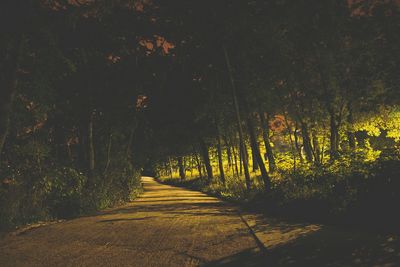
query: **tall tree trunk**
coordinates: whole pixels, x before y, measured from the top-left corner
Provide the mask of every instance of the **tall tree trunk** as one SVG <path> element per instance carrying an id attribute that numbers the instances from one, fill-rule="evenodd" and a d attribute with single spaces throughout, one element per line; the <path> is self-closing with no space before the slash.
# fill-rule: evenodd
<path id="1" fill-rule="evenodd" d="M 93 135 L 94 129 L 94 112 L 92 111 L 90 115 L 88 126 L 88 149 L 89 169 L 89 176 L 92 177 L 94 176 L 95 164 L 95 157 L 94 138 L 94 133 Z"/>
<path id="2" fill-rule="evenodd" d="M 312 131 L 312 135 L 313 151 L 314 160 L 316 165 L 320 165 L 321 161 L 321 151 L 319 143 L 318 138 L 315 131 Z"/>
<path id="3" fill-rule="evenodd" d="M 249 158 L 248 149 L 245 140 L 243 144 L 244 149 L 240 148 L 239 152 L 240 160 L 240 175 L 242 175 L 245 168 L 245 164 L 243 163 L 247 162 L 248 165 L 249 160 Z M 247 165 L 247 169 L 248 168 L 250 167 Z"/>
<path id="4" fill-rule="evenodd" d="M 0 125 L 0 159 L 8 132 L 9 131 L 10 117 L 13 103 L 17 88 L 18 79 L 17 74 L 20 62 L 23 46 L 23 40 L 22 35 L 19 34 L 14 41 L 14 45 L 12 46 L 11 51 L 7 54 L 5 59 L 0 70 Z"/>
<path id="5" fill-rule="evenodd" d="M 109 135 L 109 140 L 107 150 L 107 159 L 105 168 L 104 173 L 104 175 L 106 175 L 111 161 L 111 154 L 112 138 L 112 134 Z"/>
<path id="6" fill-rule="evenodd" d="M 273 151 L 273 150 L 270 144 L 270 138 L 269 119 L 269 114 L 267 114 L 267 119 L 266 119 L 264 114 L 265 113 L 260 110 L 259 112 L 260 120 L 263 132 L 263 139 L 266 151 L 266 154 L 268 161 L 269 166 L 269 170 L 272 174 L 276 169 L 275 157 Z"/>
<path id="7" fill-rule="evenodd" d="M 255 152 L 256 151 L 252 150 L 252 171 L 255 172 L 259 169 L 259 168 L 256 158 Z"/>
<path id="8" fill-rule="evenodd" d="M 250 113 L 248 113 L 247 120 L 248 131 L 250 139 L 250 143 L 253 154 L 260 169 L 262 178 L 264 183 L 265 191 L 269 192 L 271 187 L 271 183 L 270 178 L 267 171 L 265 167 L 264 161 L 261 155 L 255 132 L 254 127 Z M 242 100 L 245 101 L 245 99 Z M 246 102 L 245 105 L 247 105 Z"/>
<path id="9" fill-rule="evenodd" d="M 238 150 L 239 162 L 239 175 L 241 176 L 243 173 L 243 154 L 242 152 L 243 150 L 241 146 L 239 146 L 238 148 L 239 152 Z"/>
<path id="10" fill-rule="evenodd" d="M 313 158 L 311 142 L 309 133 L 307 125 L 303 122 L 301 120 L 301 127 L 303 143 L 304 150 L 306 158 L 306 159 L 308 162 L 312 162 Z"/>
<path id="11" fill-rule="evenodd" d="M 233 98 L 234 105 L 236 118 L 237 123 L 239 132 L 239 141 L 241 150 L 244 155 L 245 148 L 243 132 L 240 115 L 239 108 L 236 91 L 236 86 L 230 61 L 226 48 L 223 46 L 224 55 L 228 70 L 231 83 L 232 94 Z M 243 154 L 242 159 L 243 157 L 243 165 L 244 169 L 246 186 L 247 190 L 250 190 L 251 186 L 250 173 L 249 174 L 248 163 L 246 158 Z"/>
<path id="12" fill-rule="evenodd" d="M 301 163 L 303 163 L 303 157 L 299 143 L 298 130 L 298 126 L 296 121 L 295 127 L 294 134 L 293 132 L 294 137 L 294 141 L 295 147 L 299 157 Z"/>
<path id="13" fill-rule="evenodd" d="M 217 150 L 218 160 L 220 175 L 221 180 L 224 185 L 225 185 L 225 177 L 223 163 L 222 155 L 221 140 L 219 127 L 217 124 Z"/>
<path id="14" fill-rule="evenodd" d="M 290 143 L 292 152 L 293 160 L 293 173 L 296 173 L 296 155 L 294 143 L 292 139 L 292 129 L 288 121 L 287 116 L 285 113 L 284 120 L 285 118 L 285 123 L 287 127 L 289 136 Z"/>
<path id="15" fill-rule="evenodd" d="M 213 178 L 213 173 L 211 163 L 210 161 L 208 148 L 206 144 L 202 138 L 199 138 L 200 149 L 206 169 L 209 182 L 211 182 Z"/>
<path id="16" fill-rule="evenodd" d="M 201 163 L 202 173 L 205 174 L 207 173 L 206 169 L 205 164 Z"/>
<path id="17" fill-rule="evenodd" d="M 181 180 L 185 180 L 186 176 L 185 175 L 185 171 L 183 163 L 183 158 L 184 157 L 180 156 L 177 159 L 178 163 L 179 173 Z"/>
<path id="18" fill-rule="evenodd" d="M 326 137 L 324 134 L 323 138 L 322 145 L 321 153 L 320 162 L 323 163 L 325 154 L 325 145 Z"/>
<path id="19" fill-rule="evenodd" d="M 235 150 L 235 146 L 233 144 L 232 147 L 233 158 L 234 164 L 234 169 L 236 172 L 236 174 L 239 178 L 239 172 L 238 163 L 237 154 Z"/>
<path id="20" fill-rule="evenodd" d="M 173 178 L 173 168 L 172 164 L 171 159 L 172 158 L 168 157 L 169 168 L 170 174 L 170 178 Z"/>
<path id="21" fill-rule="evenodd" d="M 230 146 L 230 143 L 228 141 L 226 136 L 224 134 L 223 138 L 226 148 L 228 163 L 228 170 L 230 171 L 233 166 L 232 161 L 232 154 Z"/>
<path id="22" fill-rule="evenodd" d="M 334 113 L 333 110 L 329 109 L 330 121 L 330 154 L 331 160 L 337 159 L 338 157 L 338 141 L 339 143 L 338 136 L 338 131 Z"/>
<path id="23" fill-rule="evenodd" d="M 348 130 L 347 135 L 348 137 L 349 147 L 352 151 L 353 150 L 356 148 L 356 140 L 354 130 L 354 125 L 353 110 L 352 103 L 350 100 L 348 103 L 348 114 L 347 118 L 348 124 Z"/>
<path id="24" fill-rule="evenodd" d="M 322 85 L 322 87 L 325 93 L 325 98 L 324 98 L 328 113 L 329 113 L 330 125 L 330 161 L 334 160 L 338 158 L 338 146 L 339 142 L 338 125 L 336 122 L 336 118 L 334 108 L 332 102 L 332 90 L 329 90 L 328 85 L 331 78 L 328 74 L 327 78 L 323 70 L 324 69 L 322 63 L 323 60 L 320 54 L 318 54 L 319 60 L 319 68 Z M 329 61 L 329 57 L 328 55 L 328 59 Z"/>
<path id="25" fill-rule="evenodd" d="M 197 167 L 199 174 L 200 178 L 202 178 L 203 177 L 202 170 L 201 162 L 196 151 L 194 151 L 194 155 L 196 162 Z"/>

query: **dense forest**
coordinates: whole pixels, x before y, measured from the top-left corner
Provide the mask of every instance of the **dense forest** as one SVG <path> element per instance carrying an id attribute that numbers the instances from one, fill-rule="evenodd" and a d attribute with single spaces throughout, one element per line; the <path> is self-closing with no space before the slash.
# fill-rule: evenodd
<path id="1" fill-rule="evenodd" d="M 400 2 L 393 0 L 286 0 L 220 1 L 168 0 L 7 0 L 1 2 L 0 99 L 0 229 L 44 219 L 66 218 L 102 209 L 134 198 L 140 191 L 140 174 L 158 176 L 162 181 L 197 188 L 221 197 L 255 206 L 267 212 L 309 219 L 366 222 L 387 222 L 395 226 L 400 222 L 395 206 L 400 200 Z"/>

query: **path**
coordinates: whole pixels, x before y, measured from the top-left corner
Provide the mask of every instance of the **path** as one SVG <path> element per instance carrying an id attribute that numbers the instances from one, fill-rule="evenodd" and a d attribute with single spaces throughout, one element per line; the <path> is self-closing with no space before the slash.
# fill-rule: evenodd
<path id="1" fill-rule="evenodd" d="M 321 266 L 347 263 L 351 265 L 370 265 L 363 256 L 364 250 L 357 251 L 358 246 L 351 246 L 349 251 L 346 244 L 352 244 L 348 238 L 354 238 L 357 245 L 366 243 L 366 248 L 373 241 L 373 251 L 383 251 L 373 257 L 374 264 L 392 264 L 400 257 L 397 236 L 363 237 L 352 234 L 327 230 L 317 225 L 306 225 L 286 224 L 279 221 L 268 220 L 256 215 L 244 215 L 245 223 L 233 206 L 198 192 L 160 184 L 148 177 L 143 177 L 145 191 L 138 199 L 122 207 L 108 210 L 94 216 L 83 217 L 67 221 L 10 234 L 0 241 L 0 266 L 196 266 L 200 265 L 231 266 L 266 266 L 291 265 L 296 266 L 306 263 L 310 266 L 314 264 Z M 261 240 L 268 248 L 267 253 L 261 253 L 257 240 Z M 343 252 L 336 254 L 332 249 L 332 243 L 334 248 L 345 248 L 346 256 L 342 262 Z M 250 224 L 258 236 L 253 236 L 245 222 Z M 320 243 L 328 244 L 326 250 Z"/>

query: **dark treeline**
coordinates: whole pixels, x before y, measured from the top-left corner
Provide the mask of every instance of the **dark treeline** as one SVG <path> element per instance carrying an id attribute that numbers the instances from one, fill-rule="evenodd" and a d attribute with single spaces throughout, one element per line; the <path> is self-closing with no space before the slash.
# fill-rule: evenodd
<path id="1" fill-rule="evenodd" d="M 396 1 L 299 0 L 295 1 L 218 1 L 94 0 L 90 1 L 56 0 L 2 1 L 1 7 L 0 138 L 0 225 L 8 226 L 40 219 L 71 216 L 109 206 L 129 198 L 139 189 L 139 171 L 170 177 L 176 174 L 182 180 L 195 178 L 200 187 L 222 195 L 248 199 L 259 192 L 264 203 L 277 209 L 287 208 L 296 213 L 338 212 L 371 209 L 377 212 L 380 206 L 395 203 L 398 199 L 398 179 L 400 127 L 399 90 L 400 34 L 399 6 Z"/>

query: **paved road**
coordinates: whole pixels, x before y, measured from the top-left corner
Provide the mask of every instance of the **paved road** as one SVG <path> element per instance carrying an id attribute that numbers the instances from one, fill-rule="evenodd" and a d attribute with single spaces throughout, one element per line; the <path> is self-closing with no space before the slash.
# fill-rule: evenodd
<path id="1" fill-rule="evenodd" d="M 51 225 L 41 227 L 10 235 L 0 242 L 0 266 L 195 266 L 223 259 L 244 251 L 257 251 L 258 247 L 254 237 L 249 233 L 249 229 L 239 216 L 234 207 L 199 192 L 187 190 L 160 184 L 148 177 L 143 177 L 145 192 L 135 201 L 123 207 L 106 211 L 96 216 L 84 217 Z"/>
<path id="2" fill-rule="evenodd" d="M 39 227 L 25 229 L 10 234 L 0 241 L 0 266 L 171 266 L 308 266 L 400 266 L 400 240 L 398 234 L 382 234 L 311 224 L 296 224 L 252 214 L 239 215 L 235 207 L 198 192 L 160 184 L 148 177 L 143 177 L 145 191 L 137 200 L 122 207 L 108 210 L 94 216 L 90 216 Z M 257 240 L 267 247 L 267 251 L 262 250 Z"/>

